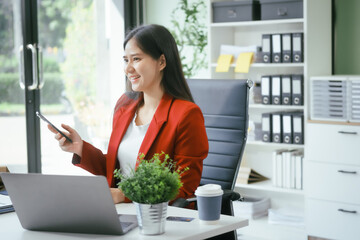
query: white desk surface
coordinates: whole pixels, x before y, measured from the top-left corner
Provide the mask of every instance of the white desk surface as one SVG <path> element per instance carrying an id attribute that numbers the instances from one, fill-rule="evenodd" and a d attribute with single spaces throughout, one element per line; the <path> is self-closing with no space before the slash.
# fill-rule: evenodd
<path id="1" fill-rule="evenodd" d="M 219 222 L 215 225 L 205 225 L 200 223 L 198 217 L 198 212 L 194 210 L 172 207 L 169 206 L 167 216 L 171 216 L 194 217 L 195 219 L 190 222 L 180 222 L 166 221 L 165 229 L 165 233 L 161 235 L 149 236 L 141 235 L 137 227 L 126 234 L 121 236 L 85 234 L 70 233 L 48 232 L 30 231 L 23 229 L 19 221 L 15 212 L 3 214 L 0 215 L 0 239 L 10 239 L 14 240 L 21 239 L 27 240 L 70 239 L 127 239 L 132 240 L 162 239 L 167 240 L 172 239 L 195 240 L 211 237 L 243 227 L 248 226 L 248 220 L 241 218 L 223 215 L 222 214 Z M 117 204 L 116 207 L 118 213 L 127 214 L 136 214 L 135 206 L 132 204 Z"/>

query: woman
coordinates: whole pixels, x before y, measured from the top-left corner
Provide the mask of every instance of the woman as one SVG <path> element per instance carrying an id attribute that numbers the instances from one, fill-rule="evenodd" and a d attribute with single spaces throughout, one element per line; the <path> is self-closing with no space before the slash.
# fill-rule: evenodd
<path id="1" fill-rule="evenodd" d="M 96 175 L 103 175 L 107 177 L 114 203 L 128 201 L 120 189 L 115 188 L 116 184 L 113 174 L 114 169 L 121 168 L 125 175 L 129 170 L 128 166 L 135 167 L 139 153 L 143 153 L 146 159 L 150 159 L 154 153 L 166 152 L 180 168 L 190 167 L 182 176 L 183 186 L 180 190 L 177 198 L 191 198 L 200 182 L 202 170 L 202 162 L 208 154 L 208 141 L 205 130 L 203 116 L 198 106 L 194 104 L 190 91 L 183 74 L 180 59 L 175 41 L 171 34 L 165 27 L 157 25 L 139 26 L 129 33 L 124 42 L 124 69 L 127 79 L 127 83 L 131 85 L 132 91 L 128 92 L 121 96 L 116 105 L 113 120 L 113 127 L 107 154 L 103 154 L 100 150 L 83 140 L 75 130 L 63 123 L 62 127 L 68 131 L 67 135 L 74 141 L 71 143 L 49 126 L 48 127 L 52 132 L 56 133 L 55 137 L 59 142 L 60 147 L 65 151 L 74 153 L 72 163 Z"/>

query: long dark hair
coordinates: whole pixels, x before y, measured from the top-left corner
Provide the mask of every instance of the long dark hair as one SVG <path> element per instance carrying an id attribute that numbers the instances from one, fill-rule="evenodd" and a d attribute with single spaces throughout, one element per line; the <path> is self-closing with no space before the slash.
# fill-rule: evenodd
<path id="1" fill-rule="evenodd" d="M 126 37 L 123 46 L 125 48 L 129 40 L 133 38 L 135 39 L 139 48 L 145 53 L 151 56 L 153 59 L 158 60 L 163 53 L 166 60 L 166 66 L 163 71 L 163 78 L 161 82 L 165 92 L 176 98 L 194 102 L 194 101 L 187 83 L 184 76 L 176 42 L 170 32 L 164 27 L 160 25 L 150 24 L 152 25 L 143 25 L 136 28 L 129 32 Z"/>

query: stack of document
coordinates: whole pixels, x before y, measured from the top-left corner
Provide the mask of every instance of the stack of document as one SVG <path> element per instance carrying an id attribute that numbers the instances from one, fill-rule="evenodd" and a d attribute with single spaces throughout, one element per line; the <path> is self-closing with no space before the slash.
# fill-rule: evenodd
<path id="1" fill-rule="evenodd" d="M 284 188 L 303 189 L 303 160 L 304 154 L 302 149 L 295 149 L 289 150 L 283 149 L 279 149 L 273 152 L 272 161 L 273 169 L 272 180 L 273 186 Z"/>
<path id="2" fill-rule="evenodd" d="M 234 211 L 234 215 L 240 217 L 252 219 L 256 219 L 267 215 L 268 214 L 268 210 L 270 207 L 270 199 L 268 198 L 262 198 L 244 197 L 244 201 L 234 201 L 233 204 Z"/>
<path id="3" fill-rule="evenodd" d="M 247 141 L 261 141 L 262 139 L 262 129 L 261 122 L 257 122 L 249 120 L 248 135 Z"/>
<path id="4" fill-rule="evenodd" d="M 251 168 L 243 166 L 241 166 L 239 170 L 236 182 L 239 184 L 248 184 L 266 180 L 269 179 L 264 176 L 260 174 Z"/>
<path id="5" fill-rule="evenodd" d="M 248 73 L 251 64 L 254 60 L 254 54 L 256 60 L 260 52 L 260 47 L 256 46 L 257 45 L 245 46 L 221 45 L 220 50 L 220 54 L 217 61 L 216 72 L 228 72 L 231 64 L 235 61 L 233 60 L 236 59 L 236 62 L 234 71 L 240 73 Z"/>
<path id="6" fill-rule="evenodd" d="M 284 207 L 285 208 L 273 209 L 269 209 L 268 212 L 268 223 L 271 224 L 278 224 L 285 225 L 302 227 L 305 226 L 304 217 L 304 212 L 301 210 L 296 208 Z"/>
<path id="7" fill-rule="evenodd" d="M 0 214 L 3 213 L 10 212 L 14 211 L 14 209 L 11 201 L 9 196 L 8 196 L 6 191 L 1 191 L 0 194 Z"/>

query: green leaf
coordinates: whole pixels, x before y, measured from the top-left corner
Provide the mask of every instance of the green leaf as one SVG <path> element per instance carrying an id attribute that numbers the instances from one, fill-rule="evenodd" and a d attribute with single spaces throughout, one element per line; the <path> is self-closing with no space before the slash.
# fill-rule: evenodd
<path id="1" fill-rule="evenodd" d="M 141 203 L 153 204 L 170 201 L 176 197 L 182 184 L 181 181 L 181 174 L 189 169 L 179 169 L 172 159 L 170 159 L 169 155 L 163 152 L 161 153 L 156 153 L 150 160 L 146 160 L 142 157 L 137 169 L 131 172 L 129 176 L 122 175 L 120 170 L 114 170 L 114 177 L 120 180 L 118 186 L 129 199 L 136 202 Z"/>
<path id="2" fill-rule="evenodd" d="M 178 47 L 183 67 L 183 71 L 186 78 L 189 78 L 195 75 L 200 69 L 207 68 L 207 56 L 206 52 L 207 40 L 207 27 L 206 23 L 207 11 L 207 7 L 204 0 L 191 1 L 191 3 L 186 0 L 181 0 L 173 11 L 171 22 L 173 25 L 171 32 L 174 37 Z M 186 54 L 191 53 L 193 54 Z"/>

